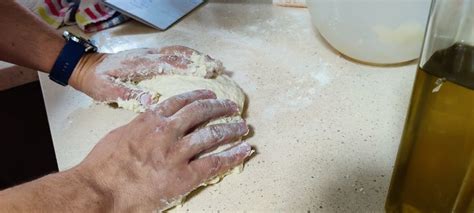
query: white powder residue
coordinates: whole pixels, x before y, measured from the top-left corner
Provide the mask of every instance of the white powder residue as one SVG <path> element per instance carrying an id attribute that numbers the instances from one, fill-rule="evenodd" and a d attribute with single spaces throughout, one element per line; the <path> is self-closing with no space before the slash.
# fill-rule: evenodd
<path id="1" fill-rule="evenodd" d="M 244 142 L 243 142 L 226 151 L 223 151 L 216 154 L 216 156 L 221 157 L 232 157 L 239 153 L 243 152 L 245 150 L 249 150 L 250 152 L 251 148 L 250 145 Z"/>
<path id="2" fill-rule="evenodd" d="M 274 106 L 270 105 L 270 106 L 265 107 L 263 111 L 263 116 L 266 120 L 270 120 L 274 119 L 275 115 L 276 115 L 277 111 Z"/>
<path id="3" fill-rule="evenodd" d="M 325 86 L 329 84 L 330 84 L 331 80 L 330 74 L 328 70 L 330 67 L 330 66 L 327 62 L 323 62 L 323 61 L 321 58 L 319 61 L 319 66 L 310 72 L 310 76 L 317 82 L 318 82 L 320 86 Z"/>
<path id="4" fill-rule="evenodd" d="M 315 80 L 319 82 L 321 86 L 325 86 L 329 84 L 331 80 L 329 76 L 326 72 L 319 72 L 317 73 L 311 73 L 311 77 Z"/>
<path id="5" fill-rule="evenodd" d="M 198 77 L 210 78 L 214 77 L 223 73 L 224 69 L 222 64 L 223 63 L 218 60 L 211 60 L 208 56 L 200 54 L 193 53 L 190 58 L 190 59 L 192 63 L 188 65 L 188 69 L 190 70 L 191 75 Z"/>
<path id="6" fill-rule="evenodd" d="M 145 106 L 144 106 L 137 100 L 136 99 L 124 100 L 120 98 L 115 102 L 121 107 L 121 108 L 136 112 L 145 112 L 146 110 Z"/>

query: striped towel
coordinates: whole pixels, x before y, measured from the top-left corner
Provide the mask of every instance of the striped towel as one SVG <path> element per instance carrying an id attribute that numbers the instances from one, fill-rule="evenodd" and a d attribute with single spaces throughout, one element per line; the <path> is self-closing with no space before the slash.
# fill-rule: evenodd
<path id="1" fill-rule="evenodd" d="M 98 31 L 115 26 L 129 19 L 120 13 L 104 5 L 101 0 L 38 0 L 34 10 L 34 12 L 42 18 L 47 23 L 56 28 L 66 25 L 72 25 L 77 24 L 79 28 L 86 32 L 93 32 Z"/>

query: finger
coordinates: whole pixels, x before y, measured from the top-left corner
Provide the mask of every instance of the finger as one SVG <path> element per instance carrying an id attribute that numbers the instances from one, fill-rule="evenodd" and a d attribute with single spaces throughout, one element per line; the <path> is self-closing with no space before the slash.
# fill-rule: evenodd
<path id="1" fill-rule="evenodd" d="M 166 68 L 165 64 L 169 63 L 160 59 L 161 55 L 144 54 L 134 57 L 125 59 L 114 62 L 120 64 L 116 68 L 108 70 L 107 74 L 115 78 L 117 78 L 123 81 L 132 81 L 137 82 L 141 81 L 145 79 L 149 79 L 157 75 L 168 74 L 170 69 L 164 69 Z M 168 59 L 171 61 L 183 61 L 180 59 Z M 172 66 L 171 64 L 168 66 Z"/>
<path id="2" fill-rule="evenodd" d="M 247 142 L 243 142 L 229 149 L 222 152 L 218 153 L 202 158 L 192 161 L 190 164 L 191 169 L 197 174 L 197 184 L 207 181 L 230 170 L 231 169 L 243 163 L 246 158 L 252 154 L 251 147 Z"/>
<path id="3" fill-rule="evenodd" d="M 245 122 L 238 123 L 220 124 L 208 126 L 204 128 L 190 134 L 183 138 L 183 139 L 178 145 L 178 150 L 180 150 L 180 155 L 184 159 L 190 159 L 195 156 L 205 151 L 233 141 L 238 138 L 243 136 L 248 133 L 249 129 Z"/>
<path id="4" fill-rule="evenodd" d="M 207 55 L 203 57 L 202 56 L 187 58 L 182 56 L 176 55 L 167 55 L 163 56 L 160 56 L 159 61 L 162 61 L 161 68 L 162 74 L 168 74 L 189 75 L 199 77 L 207 78 L 211 78 L 216 76 L 222 73 L 224 69 L 222 62 L 212 59 Z M 204 66 L 202 60 L 204 60 Z"/>
<path id="5" fill-rule="evenodd" d="M 193 102 L 198 100 L 209 99 L 216 99 L 216 97 L 215 93 L 209 90 L 196 90 L 189 92 L 185 93 L 174 96 L 167 99 L 157 106 L 155 110 L 160 114 L 163 116 L 167 117 L 171 116 L 184 107 L 189 104 Z"/>
<path id="6" fill-rule="evenodd" d="M 160 75 L 178 74 L 185 75 L 190 75 L 188 67 L 193 62 L 183 56 L 171 55 L 150 55 L 144 55 L 124 60 L 120 62 L 122 66 L 118 68 L 107 71 L 107 74 L 113 77 L 118 78 L 123 81 L 130 81 L 139 82 L 146 79 L 149 79 L 155 76 Z"/>
<path id="7" fill-rule="evenodd" d="M 233 102 L 229 100 L 205 99 L 207 100 L 198 100 L 191 103 L 185 106 L 174 114 L 171 118 L 171 124 L 177 131 L 178 137 L 182 136 L 192 128 L 198 125 L 209 121 L 216 118 L 233 115 L 239 112 L 238 106 Z"/>
<path id="8" fill-rule="evenodd" d="M 126 87 L 125 85 L 115 83 L 111 83 L 106 85 L 107 88 L 104 88 L 104 90 L 103 94 L 107 94 L 107 96 L 104 101 L 109 102 L 115 102 L 120 99 L 123 100 L 137 100 L 139 104 L 146 107 L 151 105 L 154 101 L 154 99 L 153 101 L 154 96 L 148 92 L 139 89 Z"/>
<path id="9" fill-rule="evenodd" d="M 162 48 L 159 52 L 161 54 L 166 55 L 185 56 L 183 57 L 190 59 L 193 54 L 197 55 L 201 55 L 205 57 L 205 61 L 209 62 L 213 62 L 216 60 L 211 57 L 191 48 L 183 46 L 175 45 L 174 46 L 170 46 Z"/>
<path id="10" fill-rule="evenodd" d="M 183 70 L 188 68 L 188 65 L 192 63 L 188 58 L 182 56 L 176 55 L 166 55 L 164 56 L 160 56 L 159 59 L 162 62 L 168 64 L 173 67 L 181 69 L 183 69 Z"/>
<path id="11" fill-rule="evenodd" d="M 137 67 L 127 66 L 125 67 L 107 71 L 107 74 L 112 77 L 124 82 L 128 82 L 128 81 L 137 83 L 147 79 L 150 79 L 154 77 L 160 73 L 156 72 L 153 72 L 152 69 L 155 66 L 151 64 L 145 69 L 144 67 Z M 139 70 L 149 70 L 151 71 L 144 72 Z"/>
<path id="12" fill-rule="evenodd" d="M 193 49 L 188 47 L 177 45 L 172 45 L 174 46 L 169 46 L 161 48 L 162 49 L 158 52 L 161 54 L 168 55 L 182 55 L 187 57 L 191 57 L 192 54 L 202 54 L 196 50 Z"/>
<path id="13" fill-rule="evenodd" d="M 207 64 L 211 66 L 204 77 L 208 78 L 213 77 L 217 74 L 221 72 L 223 68 L 221 62 L 214 59 L 208 55 L 206 55 L 196 50 L 183 46 L 168 46 L 170 47 L 165 47 L 160 50 L 160 53 L 167 56 L 163 56 L 164 60 L 168 63 L 175 66 L 183 69 L 187 69 L 191 63 L 195 63 L 198 58 L 202 57 Z M 179 62 L 181 63 L 176 63 L 176 60 L 180 57 L 184 57 L 186 60 Z M 196 55 L 199 57 L 193 58 L 192 56 Z M 173 60 L 176 56 L 177 58 Z M 199 61 L 203 59 L 198 59 Z"/>
<path id="14" fill-rule="evenodd" d="M 119 53 L 124 54 L 128 57 L 126 58 L 130 58 L 143 55 L 146 54 L 160 54 L 160 49 L 158 48 L 134 48 L 136 49 L 132 49 L 116 52 Z"/>

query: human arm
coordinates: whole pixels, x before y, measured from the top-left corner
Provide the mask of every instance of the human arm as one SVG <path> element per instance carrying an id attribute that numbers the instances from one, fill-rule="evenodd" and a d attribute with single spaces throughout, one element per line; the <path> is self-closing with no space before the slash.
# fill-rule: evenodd
<path id="1" fill-rule="evenodd" d="M 230 124 L 218 124 L 199 129 L 194 128 L 213 119 L 238 113 L 238 108 L 235 103 L 227 100 L 218 100 L 211 91 L 200 90 L 173 97 L 142 114 L 128 124 L 112 131 L 98 143 L 84 161 L 77 166 L 67 171 L 49 175 L 37 180 L 5 190 L 0 192 L 0 212 L 28 212 L 40 210 L 46 212 L 102 212 L 106 211 L 121 212 L 137 211 L 144 212 L 166 208 L 171 202 L 178 200 L 203 183 L 242 163 L 251 153 L 251 147 L 244 142 L 228 150 L 200 158 L 196 158 L 202 153 L 243 136 L 249 131 L 245 122 Z"/>
<path id="2" fill-rule="evenodd" d="M 118 99 L 126 100 L 133 99 L 139 100 L 142 104 L 147 105 L 152 102 L 152 95 L 140 90 L 123 86 L 120 82 L 127 81 L 138 81 L 158 75 L 174 74 L 187 75 L 194 75 L 192 56 L 203 56 L 209 69 L 201 77 L 212 77 L 223 68 L 219 62 L 195 50 L 181 46 L 170 46 L 162 48 L 136 49 L 112 54 L 96 53 L 87 53 L 80 59 L 71 76 L 68 83 L 74 88 L 88 95 L 97 101 L 108 102 L 114 102 Z M 60 34 L 37 17 L 30 11 L 14 0 L 0 1 L 0 29 L 2 29 L 2 39 L 0 39 L 0 60 L 48 73 L 50 72 L 57 58 L 66 43 Z"/>
<path id="3" fill-rule="evenodd" d="M 6 61 L 12 63 L 45 72 L 50 71 L 59 53 L 64 46 L 65 42 L 61 35 L 38 18 L 27 9 L 14 0 L 2 0 L 0 3 L 0 29 L 2 29 L 2 39 L 0 39 L 0 60 Z"/>

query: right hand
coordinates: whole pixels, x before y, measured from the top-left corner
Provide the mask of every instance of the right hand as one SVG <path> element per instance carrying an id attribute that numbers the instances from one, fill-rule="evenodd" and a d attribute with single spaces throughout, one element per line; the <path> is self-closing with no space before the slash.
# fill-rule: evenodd
<path id="1" fill-rule="evenodd" d="M 248 143 L 243 142 L 227 150 L 201 158 L 195 158 L 200 154 L 219 146 L 232 141 L 247 134 L 248 128 L 245 122 L 230 124 L 217 124 L 194 130 L 198 126 L 216 118 L 233 115 L 239 112 L 236 104 L 228 100 L 217 100 L 215 94 L 206 90 L 199 90 L 173 97 L 158 105 L 153 109 L 141 114 L 128 124 L 112 131 L 100 141 L 82 163 L 72 169 L 79 176 L 99 194 L 104 196 L 112 211 L 116 212 L 131 211 L 144 212 L 167 208 L 173 201 L 177 201 L 202 184 L 242 163 L 251 153 L 251 147 Z"/>

